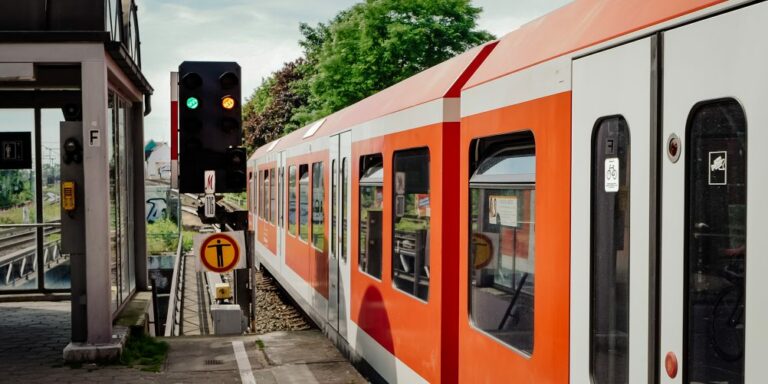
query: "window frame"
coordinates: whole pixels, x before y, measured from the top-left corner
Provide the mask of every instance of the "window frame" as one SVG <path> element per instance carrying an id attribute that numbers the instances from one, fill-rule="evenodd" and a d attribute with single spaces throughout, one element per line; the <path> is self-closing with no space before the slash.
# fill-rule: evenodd
<path id="1" fill-rule="evenodd" d="M 305 163 L 300 165 L 299 163 L 297 177 L 297 187 L 298 191 L 297 196 L 297 214 L 298 218 L 297 223 L 298 227 L 297 238 L 301 241 L 308 244 L 311 242 L 311 233 L 310 229 L 311 225 L 310 215 L 311 207 L 311 184 L 310 163 Z M 301 222 L 302 217 L 301 204 L 302 201 L 301 196 L 302 167 L 306 168 L 305 174 L 307 190 L 306 194 L 307 202 L 307 208 L 306 223 L 307 227 L 306 232 L 306 237 L 302 237 Z"/>
<path id="2" fill-rule="evenodd" d="M 298 167 L 295 163 L 288 166 L 288 203 L 285 208 L 287 212 L 286 216 L 288 217 L 287 224 L 288 231 L 287 232 L 288 235 L 296 238 L 298 237 L 298 187 L 297 183 L 298 173 Z M 294 221 L 292 229 L 291 222 L 291 218 L 290 209 L 292 200 L 291 199 L 291 193 L 293 193 L 294 210 L 293 219 Z M 290 176 L 292 172 L 294 176 Z"/>
<path id="3" fill-rule="evenodd" d="M 358 255 L 357 262 L 358 266 L 357 270 L 364 275 L 369 277 L 378 282 L 382 282 L 384 250 L 383 243 L 384 230 L 382 222 L 381 227 L 379 250 L 379 277 L 362 268 L 363 226 L 363 221 L 362 217 L 363 209 L 362 189 L 368 187 L 380 187 L 382 191 L 382 221 L 384 217 L 385 198 L 384 191 L 383 175 L 386 171 L 384 167 L 384 157 L 382 152 L 360 155 L 358 158 L 359 164 L 358 187 L 357 193 L 358 195 L 358 231 L 359 235 L 358 242 Z M 370 179 L 366 180 L 365 176 L 368 171 L 379 166 L 382 171 L 382 179 Z M 365 165 L 366 160 L 373 161 L 372 164 Z M 366 269 L 371 263 L 366 261 Z M 366 252 L 365 257 L 371 256 Z M 374 160 L 377 156 L 379 160 Z"/>
<path id="4" fill-rule="evenodd" d="M 390 261 L 390 277 L 392 281 L 392 288 L 397 292 L 404 294 L 408 297 L 419 301 L 423 303 L 429 303 L 429 296 L 431 289 L 431 273 L 427 272 L 426 297 L 423 298 L 418 295 L 417 276 L 415 270 L 413 280 L 415 294 L 397 286 L 395 273 L 396 241 L 396 228 L 397 220 L 396 197 L 397 193 L 396 188 L 396 179 L 398 155 L 403 156 L 421 156 L 426 155 L 427 161 L 426 171 L 427 169 L 426 181 L 429 204 L 427 209 L 431 210 L 431 199 L 432 195 L 431 184 L 431 148 L 427 145 L 407 148 L 401 148 L 392 152 L 391 161 L 392 172 L 391 187 L 392 208 L 389 217 L 391 221 L 390 244 L 391 244 Z M 431 214 L 429 214 L 427 222 L 427 231 L 424 241 L 424 253 L 421 268 L 427 267 L 428 272 L 431 266 L 431 259 L 430 255 L 431 251 L 431 238 L 430 233 L 432 229 Z M 403 195 L 419 195 L 415 193 L 409 194 L 407 193 Z M 422 150 L 425 154 L 421 154 Z M 416 203 L 418 207 L 418 200 Z"/>
<path id="5" fill-rule="evenodd" d="M 519 346 L 507 342 L 493 335 L 477 325 L 473 315 L 473 269 L 470 264 L 473 260 L 471 239 L 475 232 L 472 227 L 474 223 L 472 208 L 473 189 L 486 190 L 492 189 L 501 190 L 517 190 L 532 191 L 535 195 L 537 190 L 536 184 L 538 157 L 536 152 L 537 142 L 533 130 L 526 129 L 502 134 L 473 138 L 470 145 L 469 179 L 467 185 L 467 211 L 468 215 L 467 228 L 467 233 L 469 237 L 468 246 L 465 250 L 467 256 L 466 260 L 468 268 L 466 277 L 467 287 L 467 320 L 470 328 L 526 359 L 532 358 L 535 351 L 535 325 L 536 317 L 535 304 L 532 308 L 531 350 L 527 351 Z M 472 181 L 478 168 L 485 160 L 497 155 L 514 150 L 525 152 L 530 152 L 534 159 L 534 173 L 532 179 L 528 180 L 518 177 L 479 177 Z M 484 140 L 503 143 L 512 139 L 531 143 L 522 145 L 504 144 L 490 151 L 491 155 L 479 157 L 480 145 Z M 530 221 L 533 225 L 533 235 L 530 240 L 536 250 L 536 234 L 535 229 L 537 204 L 534 196 L 534 203 Z M 536 265 L 534 250 L 534 258 L 533 267 L 534 273 L 533 292 L 530 302 L 535 303 L 536 295 L 535 285 Z M 494 286 L 499 287 L 494 281 Z M 520 294 L 524 293 L 522 288 Z"/>
<path id="6" fill-rule="evenodd" d="M 310 172 L 311 170 L 310 179 L 310 202 L 314 203 L 315 199 L 315 191 L 317 187 L 315 184 L 316 166 L 319 166 L 320 179 L 320 187 L 323 195 L 321 203 L 322 215 L 322 220 L 319 222 L 322 227 L 322 234 L 323 238 L 322 245 L 319 249 L 315 243 L 315 231 L 314 208 L 310 203 L 309 211 L 311 212 L 309 220 L 309 242 L 314 249 L 323 252 L 327 242 L 327 237 L 325 231 L 325 222 L 326 222 L 324 205 L 325 199 L 325 183 L 324 162 L 321 161 L 311 163 Z"/>

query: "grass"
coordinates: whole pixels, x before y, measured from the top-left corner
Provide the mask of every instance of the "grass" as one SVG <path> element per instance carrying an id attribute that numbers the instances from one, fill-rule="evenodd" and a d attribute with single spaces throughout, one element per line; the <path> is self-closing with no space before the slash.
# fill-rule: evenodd
<path id="1" fill-rule="evenodd" d="M 261 340 L 256 338 L 255 343 L 259 350 L 264 350 L 265 346 L 264 342 Z"/>
<path id="2" fill-rule="evenodd" d="M 125 366 L 138 368 L 143 371 L 156 372 L 160 371 L 166 358 L 169 347 L 168 343 L 156 339 L 145 335 L 129 337 L 127 342 L 120 357 L 120 363 Z"/>

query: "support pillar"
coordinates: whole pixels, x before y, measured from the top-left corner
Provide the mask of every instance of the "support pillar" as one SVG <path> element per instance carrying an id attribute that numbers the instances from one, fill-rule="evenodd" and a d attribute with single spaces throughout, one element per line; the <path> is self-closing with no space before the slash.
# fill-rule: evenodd
<path id="1" fill-rule="evenodd" d="M 109 344 L 112 340 L 111 288 L 110 282 L 109 183 L 109 165 L 107 132 L 109 128 L 107 114 L 108 89 L 106 61 L 102 59 L 82 62 L 82 113 L 83 121 L 84 195 L 86 226 L 85 239 L 86 243 L 87 319 L 88 328 L 87 337 L 87 344 Z"/>

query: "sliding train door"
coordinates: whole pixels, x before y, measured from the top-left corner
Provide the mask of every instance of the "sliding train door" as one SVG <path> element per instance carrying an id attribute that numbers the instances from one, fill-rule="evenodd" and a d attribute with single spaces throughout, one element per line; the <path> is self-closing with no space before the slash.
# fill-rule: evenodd
<path id="1" fill-rule="evenodd" d="M 329 138 L 329 150 L 331 165 L 331 191 L 328 202 L 330 209 L 330 248 L 328 253 L 329 299 L 327 318 L 330 325 L 342 338 L 346 339 L 346 301 L 348 297 L 349 281 L 348 246 L 347 242 L 348 236 L 347 226 L 349 213 L 349 160 L 351 149 L 350 133 L 346 132 Z"/>
<path id="2" fill-rule="evenodd" d="M 760 2 L 663 33 L 663 91 L 662 174 L 660 318 L 660 379 L 662 383 L 764 383 L 768 374 L 768 329 L 768 302 L 765 297 L 768 290 L 768 238 L 766 231 L 768 184 L 765 167 L 768 159 L 768 77 L 768 3 Z"/>
<path id="3" fill-rule="evenodd" d="M 630 43 L 575 60 L 573 64 L 571 251 L 570 363 L 571 383 L 613 384 L 618 383 L 648 383 L 652 361 L 649 352 L 649 337 L 652 333 L 651 281 L 652 208 L 654 133 L 652 98 L 655 90 L 656 38 L 652 37 Z"/>
<path id="4" fill-rule="evenodd" d="M 284 150 L 278 154 L 277 158 L 276 171 L 278 172 L 277 181 L 278 185 L 277 192 L 278 197 L 277 202 L 277 256 L 279 259 L 279 265 L 281 266 L 285 265 L 285 217 L 286 185 L 287 180 L 286 175 L 286 154 Z"/>

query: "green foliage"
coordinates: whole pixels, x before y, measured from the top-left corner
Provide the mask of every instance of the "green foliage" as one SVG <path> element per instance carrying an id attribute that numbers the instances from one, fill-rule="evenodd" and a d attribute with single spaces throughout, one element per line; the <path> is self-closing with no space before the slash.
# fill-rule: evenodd
<path id="1" fill-rule="evenodd" d="M 175 254 L 178 246 L 178 225 L 169 219 L 161 219 L 147 225 L 147 250 L 150 255 L 169 254 Z"/>
<path id="2" fill-rule="evenodd" d="M 6 209 L 33 201 L 33 197 L 32 172 L 28 170 L 2 170 L 0 173 L 0 209 Z"/>
<path id="3" fill-rule="evenodd" d="M 331 21 L 313 26 L 302 23 L 299 28 L 303 36 L 299 43 L 304 50 L 304 57 L 288 63 L 268 78 L 256 89 L 244 108 L 245 145 L 252 150 L 279 137 L 358 101 L 475 46 L 493 39 L 492 34 L 477 30 L 476 21 L 482 8 L 473 6 L 469 0 L 366 0 L 338 13 Z"/>
<path id="4" fill-rule="evenodd" d="M 132 367 L 136 366 L 145 371 L 159 372 L 166 358 L 169 347 L 168 343 L 163 341 L 159 341 L 151 337 L 144 335 L 133 336 L 128 339 L 120 357 L 120 363 L 127 366 Z"/>

